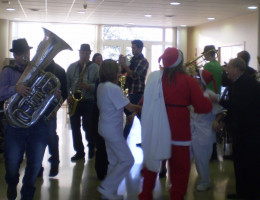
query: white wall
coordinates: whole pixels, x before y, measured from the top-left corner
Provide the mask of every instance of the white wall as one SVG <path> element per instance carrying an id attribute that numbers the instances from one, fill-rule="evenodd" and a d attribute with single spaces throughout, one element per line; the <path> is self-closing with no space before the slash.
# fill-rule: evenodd
<path id="1" fill-rule="evenodd" d="M 251 54 L 251 59 L 249 65 L 257 70 L 258 40 L 258 12 L 255 12 L 249 15 L 241 16 L 237 17 L 227 20 L 206 23 L 206 24 L 195 27 L 189 28 L 188 33 L 188 50 L 189 54 L 188 55 L 189 59 L 194 58 L 195 52 L 197 48 L 197 55 L 199 56 L 203 50 L 204 46 L 207 45 L 212 44 L 216 46 L 216 48 L 222 46 L 227 46 L 239 44 L 245 44 L 245 49 Z"/>

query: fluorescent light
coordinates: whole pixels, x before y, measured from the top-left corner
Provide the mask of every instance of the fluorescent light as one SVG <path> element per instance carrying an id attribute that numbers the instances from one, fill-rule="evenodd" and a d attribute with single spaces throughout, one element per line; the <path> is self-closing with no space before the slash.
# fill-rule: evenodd
<path id="1" fill-rule="evenodd" d="M 149 14 L 147 14 L 143 16 L 146 16 L 144 17 L 150 18 L 153 16 Z"/>
<path id="2" fill-rule="evenodd" d="M 5 10 L 10 11 L 15 11 L 15 9 L 13 8 L 8 8 Z"/>
<path id="3" fill-rule="evenodd" d="M 178 2 L 171 2 L 170 5 L 180 5 L 180 3 Z"/>
<path id="4" fill-rule="evenodd" d="M 257 6 L 248 6 L 248 9 L 253 10 L 257 9 Z"/>
<path id="5" fill-rule="evenodd" d="M 78 11 L 77 13 L 81 14 L 85 14 L 85 12 L 83 11 Z"/>
<path id="6" fill-rule="evenodd" d="M 215 20 L 215 18 L 211 17 L 210 17 L 207 19 L 211 21 Z"/>

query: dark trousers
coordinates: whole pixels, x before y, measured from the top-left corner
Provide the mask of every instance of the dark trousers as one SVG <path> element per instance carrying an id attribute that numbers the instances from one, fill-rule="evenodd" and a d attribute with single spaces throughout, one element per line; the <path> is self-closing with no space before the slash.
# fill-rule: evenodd
<path id="1" fill-rule="evenodd" d="M 95 160 L 95 169 L 98 179 L 103 180 L 105 177 L 107 173 L 108 165 L 108 160 L 107 153 L 106 149 L 105 142 L 102 136 L 99 135 L 98 130 L 99 111 L 97 106 L 95 103 L 93 110 L 93 118 L 92 125 L 93 131 L 95 138 L 96 149 Z"/>
<path id="2" fill-rule="evenodd" d="M 251 139 L 248 133 L 248 138 L 239 139 L 235 136 L 233 136 L 233 155 L 234 167 L 236 182 L 236 190 L 237 194 L 251 198 L 256 198 L 256 197 L 260 198 L 260 181 L 259 183 L 260 177 L 260 143 L 259 139 Z"/>
<path id="3" fill-rule="evenodd" d="M 138 104 L 140 101 L 143 95 L 142 93 L 138 93 L 136 94 L 129 94 L 129 99 L 130 103 L 134 104 Z M 131 124 L 126 122 L 124 129 L 124 136 L 126 140 L 130 132 L 132 126 L 132 122 Z M 124 111 L 127 117 L 128 116 L 132 114 L 132 113 L 125 109 L 124 110 Z"/>
<path id="4" fill-rule="evenodd" d="M 49 139 L 48 140 L 48 145 L 49 153 L 51 156 L 48 160 L 51 164 L 52 165 L 58 165 L 60 161 L 59 158 L 59 136 L 57 135 L 56 128 L 57 127 L 56 122 L 56 116 L 51 119 L 51 120 L 47 122 L 48 128 Z"/>
<path id="5" fill-rule="evenodd" d="M 91 126 L 92 124 L 92 117 L 93 113 L 94 101 L 79 101 L 74 115 L 70 117 L 71 127 L 72 130 L 73 144 L 74 149 L 78 155 L 79 154 L 83 155 L 85 154 L 84 150 L 84 146 L 82 141 L 81 128 L 81 124 L 85 133 L 85 137 L 88 143 L 88 147 L 90 148 L 94 148 L 95 146 L 94 137 Z"/>
<path id="6" fill-rule="evenodd" d="M 21 162 L 23 161 L 24 153 L 26 154 L 27 163 L 26 164 L 25 173 L 23 179 L 23 183 L 21 191 L 21 199 L 33 199 L 35 188 L 34 184 L 41 167 L 42 162 L 45 150 L 48 140 L 48 134 L 46 133 L 46 129 L 47 125 L 42 119 L 34 125 L 28 128 L 15 128 L 7 124 L 5 127 L 5 137 L 4 135 L 5 143 L 5 149 L 4 154 L 5 160 L 6 174 L 5 178 L 9 188 L 16 188 L 19 181 L 19 171 Z"/>

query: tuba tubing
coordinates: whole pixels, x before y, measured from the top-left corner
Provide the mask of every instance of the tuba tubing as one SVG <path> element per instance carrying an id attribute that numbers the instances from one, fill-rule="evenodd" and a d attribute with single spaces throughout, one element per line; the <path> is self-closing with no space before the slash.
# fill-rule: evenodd
<path id="1" fill-rule="evenodd" d="M 72 48 L 63 40 L 55 34 L 43 27 L 44 35 L 44 39 L 40 43 L 38 47 L 35 55 L 31 62 L 27 66 L 16 84 L 25 84 L 26 86 L 31 88 L 31 93 L 27 97 L 23 97 L 17 93 L 12 96 L 5 102 L 4 107 L 5 114 L 10 124 L 15 127 L 26 128 L 31 126 L 37 122 L 40 118 L 46 114 L 45 119 L 48 119 L 52 114 L 52 113 L 57 111 L 63 102 L 61 97 L 57 99 L 54 95 L 54 92 L 60 87 L 60 83 L 58 78 L 51 73 L 44 71 L 47 66 L 60 51 L 67 49 L 72 51 Z"/>

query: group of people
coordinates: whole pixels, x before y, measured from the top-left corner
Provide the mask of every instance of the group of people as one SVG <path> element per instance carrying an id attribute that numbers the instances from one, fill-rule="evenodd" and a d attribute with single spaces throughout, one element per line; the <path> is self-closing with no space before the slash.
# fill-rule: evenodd
<path id="1" fill-rule="evenodd" d="M 183 53 L 179 49 L 171 47 L 167 48 L 157 61 L 162 64 L 158 71 L 150 73 L 146 83 L 146 77 L 149 65 L 147 60 L 142 53 L 143 45 L 142 40 L 133 40 L 131 44 L 133 56 L 129 63 L 124 55 L 120 55 L 118 62 L 108 59 L 103 61 L 101 54 L 96 53 L 90 61 L 90 56 L 92 51 L 89 44 L 81 44 L 79 51 L 79 60 L 73 63 L 68 67 L 67 72 L 52 60 L 44 71 L 53 73 L 60 81 L 61 87 L 54 92 L 55 97 L 60 97 L 69 104 L 69 110 L 72 133 L 73 145 L 76 154 L 71 157 L 72 163 L 85 158 L 85 150 L 82 139 L 81 126 L 83 127 L 88 146 L 88 159 L 95 157 L 95 167 L 98 179 L 102 180 L 98 189 L 104 199 L 123 199 L 123 196 L 117 194 L 117 190 L 120 183 L 129 172 L 134 163 L 134 158 L 127 144 L 127 140 L 132 124 L 132 118 L 136 115 L 141 120 L 142 147 L 144 156 L 142 174 L 144 179 L 141 193 L 138 196 L 139 200 L 152 200 L 157 174 L 160 170 L 162 161 L 168 160 L 170 170 L 169 175 L 171 183 L 170 196 L 171 200 L 184 200 L 188 184 L 191 159 L 194 158 L 200 180 L 195 188 L 199 191 L 205 191 L 211 187 L 209 171 L 209 162 L 213 151 L 216 138 L 215 132 L 223 128 L 223 121 L 229 128 L 233 141 L 233 153 L 236 184 L 236 193 L 227 196 L 232 199 L 241 198 L 248 199 L 259 198 L 258 183 L 260 176 L 258 171 L 260 163 L 259 159 L 260 103 L 260 94 L 259 85 L 253 76 L 254 72 L 248 68 L 249 55 L 246 51 L 240 52 L 238 58 L 232 59 L 224 70 L 216 60 L 216 51 L 213 45 L 205 46 L 203 54 L 208 63 L 201 69 L 190 75 L 185 72 Z M 21 192 L 21 200 L 32 200 L 35 192 L 35 179 L 43 172 L 42 161 L 44 156 L 45 148 L 49 146 L 51 168 L 49 176 L 56 176 L 59 171 L 59 139 L 56 129 L 56 115 L 47 122 L 43 117 L 35 124 L 29 127 L 23 128 L 14 127 L 8 123 L 5 126 L 5 147 L 4 152 L 6 172 L 5 178 L 8 185 L 7 196 L 8 200 L 17 199 L 17 185 L 19 181 L 19 169 L 25 153 L 27 161 Z M 13 41 L 11 50 L 15 60 L 15 65 L 9 65 L 4 67 L 0 74 L 0 101 L 4 101 L 17 93 L 23 97 L 30 95 L 32 89 L 25 84 L 18 81 L 30 60 L 30 47 L 25 39 L 19 39 Z M 126 75 L 125 85 L 128 89 L 128 97 L 124 93 L 120 85 L 119 79 L 122 74 Z M 220 98 L 221 86 L 225 80 L 228 92 L 227 98 Z M 221 115 L 223 108 L 227 109 L 227 116 Z M 126 122 L 124 127 L 124 113 L 126 117 Z"/>

